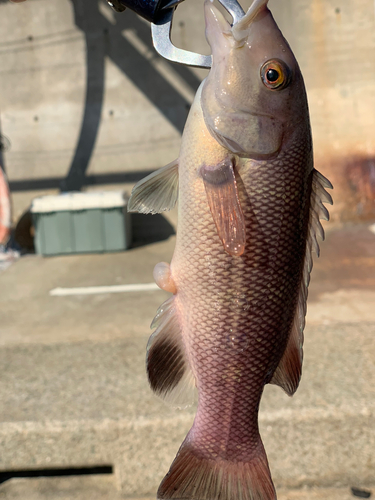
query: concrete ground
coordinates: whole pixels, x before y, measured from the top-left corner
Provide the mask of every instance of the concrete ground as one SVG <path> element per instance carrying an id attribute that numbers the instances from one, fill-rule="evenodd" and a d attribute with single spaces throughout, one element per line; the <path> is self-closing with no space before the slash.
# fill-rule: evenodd
<path id="1" fill-rule="evenodd" d="M 168 295 L 161 291 L 58 297 L 48 294 L 53 288 L 60 287 L 146 283 L 152 282 L 152 268 L 158 261 L 169 261 L 173 252 L 175 216 L 172 212 L 168 221 L 160 217 L 137 218 L 135 249 L 119 254 L 61 256 L 48 258 L 32 255 L 24 256 L 0 274 L 0 478 L 27 470 L 41 476 L 46 469 L 60 469 L 113 466 L 114 474 L 89 476 L 14 478 L 0 484 L 0 500 L 108 499 L 115 500 L 126 497 L 153 497 L 193 419 L 195 409 L 173 410 L 153 396 L 147 385 L 144 364 L 145 348 L 150 331 L 149 326 L 157 308 Z M 281 500 L 349 499 L 351 486 L 375 490 L 375 430 L 375 235 L 370 226 L 353 226 L 331 231 L 322 247 L 322 258 L 315 260 L 311 286 L 304 350 L 305 354 L 303 379 L 296 395 L 289 399 L 278 387 L 268 386 L 263 397 L 260 415 L 261 430 L 275 483 Z"/>

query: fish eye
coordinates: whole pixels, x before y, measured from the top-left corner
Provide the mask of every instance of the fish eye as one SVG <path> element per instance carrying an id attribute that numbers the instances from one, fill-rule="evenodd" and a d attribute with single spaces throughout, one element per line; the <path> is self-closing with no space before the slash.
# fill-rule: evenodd
<path id="1" fill-rule="evenodd" d="M 291 77 L 291 71 L 285 63 L 279 60 L 275 59 L 266 62 L 261 68 L 260 72 L 262 81 L 264 85 L 268 88 L 272 90 L 279 90 L 283 89 L 290 83 Z"/>

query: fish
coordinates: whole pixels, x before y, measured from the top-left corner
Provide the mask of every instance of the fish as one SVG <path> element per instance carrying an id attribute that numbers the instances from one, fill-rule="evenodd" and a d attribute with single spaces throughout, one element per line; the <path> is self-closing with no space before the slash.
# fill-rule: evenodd
<path id="1" fill-rule="evenodd" d="M 325 238 L 320 219 L 330 219 L 325 203 L 332 204 L 331 183 L 314 168 L 311 130 L 306 90 L 298 62 L 269 10 L 267 0 L 254 0 L 246 14 L 232 26 L 210 1 L 204 3 L 207 39 L 212 51 L 212 67 L 196 94 L 185 125 L 178 159 L 141 180 L 133 189 L 128 210 L 143 213 L 159 213 L 171 209 L 178 201 L 178 222 L 175 250 L 170 264 L 163 262 L 155 265 L 154 278 L 160 288 L 173 294 L 160 307 L 151 325 L 153 332 L 148 343 L 146 359 L 149 384 L 155 393 L 175 405 L 183 407 L 194 399 L 194 390 L 198 393 L 197 409 L 194 421 L 157 493 L 157 499 L 230 500 L 275 500 L 276 494 L 258 424 L 258 411 L 265 384 L 277 384 L 291 397 L 297 390 L 302 372 L 303 346 L 307 293 L 312 267 L 312 252 L 319 254 L 318 236 Z"/>

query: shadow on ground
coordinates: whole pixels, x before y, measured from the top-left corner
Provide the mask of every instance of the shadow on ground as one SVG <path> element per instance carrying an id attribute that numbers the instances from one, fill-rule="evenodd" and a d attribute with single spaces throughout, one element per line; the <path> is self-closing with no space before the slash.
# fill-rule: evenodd
<path id="1" fill-rule="evenodd" d="M 134 248 L 143 246 L 160 241 L 166 240 L 171 236 L 175 234 L 175 231 L 173 227 L 165 217 L 159 214 L 152 215 L 132 214 L 131 217 L 132 222 L 133 240 L 132 247 Z"/>

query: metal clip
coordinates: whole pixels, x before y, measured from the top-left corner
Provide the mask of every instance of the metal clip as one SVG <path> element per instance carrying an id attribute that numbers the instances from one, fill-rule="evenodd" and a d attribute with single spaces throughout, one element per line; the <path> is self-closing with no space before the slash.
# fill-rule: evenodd
<path id="1" fill-rule="evenodd" d="M 212 57 L 199 54 L 181 49 L 174 46 L 171 40 L 171 32 L 173 16 L 176 8 L 183 0 L 107 0 L 108 4 L 117 12 L 123 12 L 127 7 L 137 13 L 137 14 L 151 22 L 152 39 L 155 49 L 161 56 L 170 61 L 189 66 L 205 68 L 210 68 L 212 63 Z M 245 14 L 237 0 L 218 0 L 232 17 L 234 23 L 238 22 Z"/>
<path id="2" fill-rule="evenodd" d="M 156 22 L 151 23 L 152 38 L 154 46 L 156 50 L 161 56 L 170 61 L 181 64 L 195 67 L 206 68 L 210 68 L 212 64 L 212 56 L 203 55 L 177 48 L 171 41 L 171 34 L 173 15 L 175 11 L 176 5 L 171 8 L 162 8 L 161 13 L 166 9 Z M 243 17 L 245 13 L 237 0 L 218 0 L 233 18 L 233 24 Z M 173 1 L 169 3 L 179 4 L 181 0 Z"/>

